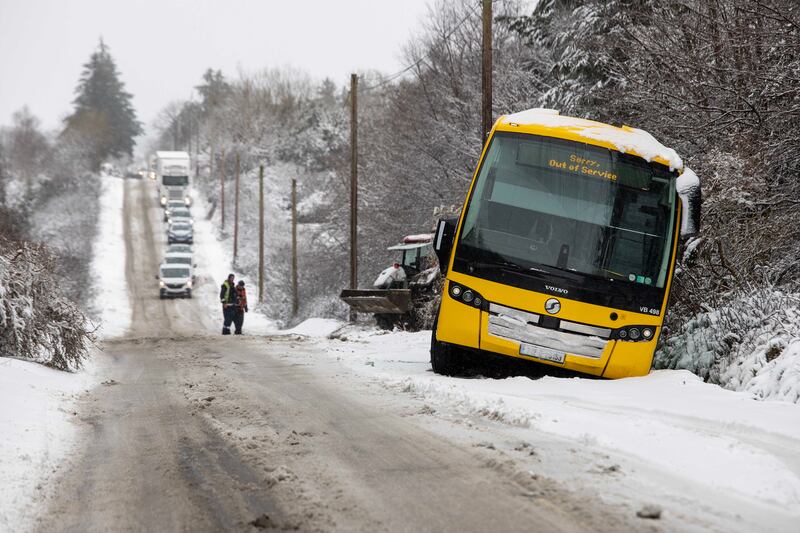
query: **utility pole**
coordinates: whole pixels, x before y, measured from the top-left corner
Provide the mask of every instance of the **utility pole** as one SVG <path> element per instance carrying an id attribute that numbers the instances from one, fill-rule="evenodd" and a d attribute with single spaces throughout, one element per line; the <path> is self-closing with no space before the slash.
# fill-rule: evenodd
<path id="1" fill-rule="evenodd" d="M 220 169 L 220 197 L 221 219 L 221 230 L 224 234 L 225 222 L 225 151 L 224 148 L 221 152 Z"/>
<path id="2" fill-rule="evenodd" d="M 292 294 L 293 298 L 292 305 L 292 311 L 293 317 L 297 315 L 299 306 L 298 289 L 298 271 L 297 248 L 297 204 L 296 183 L 296 179 L 292 178 L 292 194 L 291 198 L 292 204 Z"/>
<path id="3" fill-rule="evenodd" d="M 209 161 L 209 180 L 210 182 L 213 178 L 214 170 L 213 163 L 215 155 L 215 150 L 213 146 L 214 145 L 210 146 Z"/>
<path id="4" fill-rule="evenodd" d="M 357 74 L 351 73 L 351 156 L 350 211 L 350 289 L 357 289 L 358 282 L 357 277 L 357 204 L 358 199 L 357 188 L 357 117 L 357 92 L 358 78 Z M 351 308 L 349 317 L 351 322 L 356 321 L 356 312 Z"/>
<path id="5" fill-rule="evenodd" d="M 235 194 L 234 217 L 234 230 L 233 255 L 234 263 L 236 262 L 238 247 L 239 212 L 240 167 L 240 154 L 237 150 L 235 162 Z"/>
<path id="6" fill-rule="evenodd" d="M 259 303 L 264 303 L 264 166 L 262 163 L 259 168 L 259 261 L 258 272 L 258 299 Z"/>
<path id="7" fill-rule="evenodd" d="M 481 150 L 493 125 L 492 108 L 492 38 L 492 0 L 482 0 L 483 10 L 482 55 L 482 110 L 480 140 L 481 138 Z"/>
<path id="8" fill-rule="evenodd" d="M 199 119 L 195 118 L 195 173 L 195 184 L 197 184 L 199 176 L 199 165 L 200 143 L 200 128 Z"/>

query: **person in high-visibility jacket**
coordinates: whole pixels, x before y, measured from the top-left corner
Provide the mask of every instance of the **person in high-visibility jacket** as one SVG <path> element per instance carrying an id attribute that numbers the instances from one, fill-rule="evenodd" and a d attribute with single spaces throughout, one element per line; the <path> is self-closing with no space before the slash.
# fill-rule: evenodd
<path id="1" fill-rule="evenodd" d="M 242 329 L 244 317 L 244 314 L 249 311 L 247 303 L 247 298 L 244 280 L 239 280 L 236 286 L 237 300 L 237 304 L 235 308 L 234 322 L 235 330 L 235 334 L 239 335 L 242 334 Z"/>
<path id="2" fill-rule="evenodd" d="M 223 320 L 222 335 L 230 335 L 230 326 L 234 319 L 237 305 L 237 292 L 234 283 L 235 276 L 231 273 L 223 283 L 220 292 L 220 299 L 223 310 Z"/>

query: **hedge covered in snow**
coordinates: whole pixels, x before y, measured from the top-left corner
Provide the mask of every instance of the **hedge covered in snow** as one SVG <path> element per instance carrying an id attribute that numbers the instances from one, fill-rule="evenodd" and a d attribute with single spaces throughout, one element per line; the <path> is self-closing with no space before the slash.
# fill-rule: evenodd
<path id="1" fill-rule="evenodd" d="M 0 238 L 0 356 L 30 359 L 63 370 L 75 370 L 81 366 L 93 337 L 88 321 L 74 303 L 62 295 L 52 273 L 55 265 L 53 258 L 44 246 Z"/>
<path id="2" fill-rule="evenodd" d="M 685 322 L 668 336 L 662 348 L 657 354 L 655 364 L 656 368 L 673 368 L 688 369 L 708 381 L 730 389 L 748 391 L 763 399 L 775 399 L 800 403 L 800 295 L 783 292 L 772 288 L 759 288 L 741 292 L 719 306 L 710 307 Z"/>

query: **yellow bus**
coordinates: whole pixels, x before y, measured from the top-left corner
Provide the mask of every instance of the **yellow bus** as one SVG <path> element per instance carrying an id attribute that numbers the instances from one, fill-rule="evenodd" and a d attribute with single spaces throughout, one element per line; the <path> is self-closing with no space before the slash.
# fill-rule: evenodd
<path id="1" fill-rule="evenodd" d="M 537 109 L 500 117 L 492 128 L 459 217 L 439 220 L 433 242 L 445 280 L 440 307 L 432 332 L 431 363 L 436 374 L 455 375 L 495 355 L 506 356 L 612 379 L 649 373 L 666 311 L 679 237 L 694 234 L 699 228 L 700 182 L 674 151 L 665 147 L 644 131 L 560 115 L 557 111 Z"/>

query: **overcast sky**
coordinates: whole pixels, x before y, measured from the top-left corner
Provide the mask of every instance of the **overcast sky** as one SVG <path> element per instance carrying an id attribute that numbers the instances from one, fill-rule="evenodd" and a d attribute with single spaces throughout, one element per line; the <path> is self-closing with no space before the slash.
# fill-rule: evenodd
<path id="1" fill-rule="evenodd" d="M 127 90 L 132 93 L 139 119 L 149 125 L 161 108 L 171 100 L 188 98 L 207 67 L 218 68 L 233 78 L 240 68 L 246 71 L 288 65 L 303 69 L 315 77 L 330 77 L 339 84 L 344 84 L 353 70 L 377 69 L 391 74 L 403 66 L 401 49 L 426 12 L 427 0 L 0 0 L 0 125 L 10 124 L 12 112 L 27 104 L 47 129 L 60 126 L 60 120 L 71 111 L 71 102 L 82 67 L 102 37 L 109 46 Z"/>

